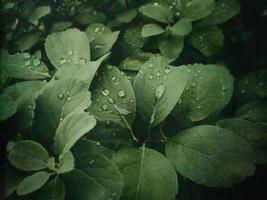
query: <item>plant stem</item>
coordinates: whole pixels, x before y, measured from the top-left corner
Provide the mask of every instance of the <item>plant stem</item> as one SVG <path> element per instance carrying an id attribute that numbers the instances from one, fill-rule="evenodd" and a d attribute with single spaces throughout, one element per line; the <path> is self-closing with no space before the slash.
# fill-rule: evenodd
<path id="1" fill-rule="evenodd" d="M 133 131 L 131 127 L 123 115 L 120 114 L 120 116 L 126 126 L 126 127 L 128 130 L 132 138 L 135 142 L 138 142 L 139 141 L 138 138 L 136 138 Z"/>
<path id="2" fill-rule="evenodd" d="M 162 143 L 163 141 L 165 143 L 168 139 L 165 135 L 161 127 L 160 129 L 160 135 L 162 139 Z"/>

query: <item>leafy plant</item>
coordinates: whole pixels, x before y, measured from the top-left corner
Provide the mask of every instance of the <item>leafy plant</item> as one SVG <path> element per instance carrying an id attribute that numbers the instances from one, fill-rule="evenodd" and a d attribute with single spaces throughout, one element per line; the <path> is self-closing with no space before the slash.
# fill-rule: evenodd
<path id="1" fill-rule="evenodd" d="M 3 165 L 5 179 L 4 184 L 4 199 L 50 199 L 109 200 L 114 199 L 133 200 L 170 200 L 180 198 L 181 185 L 189 181 L 208 187 L 228 188 L 254 175 L 256 168 L 255 164 L 265 164 L 267 160 L 266 105 L 266 70 L 262 69 L 249 73 L 235 82 L 229 66 L 218 58 L 218 54 L 224 45 L 223 23 L 236 16 L 240 11 L 240 3 L 236 0 L 214 0 L 120 1 L 84 1 L 62 0 L 50 5 L 47 1 L 5 1 L 1 3 L 0 15 L 6 17 L 11 13 L 11 19 L 4 24 L 6 28 L 3 47 L 0 53 L 1 92 L 0 97 L 0 120 L 3 127 L 12 127 L 12 133 L 7 137 L 9 130 L 0 134 L 7 142 L 5 155 L 8 161 Z M 184 62 L 192 52 L 197 54 L 192 62 Z M 234 106 L 236 111 L 229 113 L 228 106 Z"/>

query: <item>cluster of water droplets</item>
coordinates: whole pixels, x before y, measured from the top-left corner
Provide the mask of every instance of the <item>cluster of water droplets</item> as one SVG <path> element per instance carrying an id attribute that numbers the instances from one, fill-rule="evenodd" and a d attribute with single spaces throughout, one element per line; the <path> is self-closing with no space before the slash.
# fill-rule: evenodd
<path id="1" fill-rule="evenodd" d="M 86 62 L 87 62 L 85 58 L 81 57 L 82 58 L 76 58 L 77 51 L 67 50 L 66 55 L 66 57 L 64 57 L 60 58 L 59 63 L 62 65 L 66 63 L 80 64 L 84 65 L 82 64 L 86 64 Z"/>
<path id="2" fill-rule="evenodd" d="M 28 53 L 23 53 L 24 63 L 24 67 L 30 68 L 29 69 L 34 67 L 38 67 L 41 63 L 40 59 L 37 58 L 32 56 Z"/>

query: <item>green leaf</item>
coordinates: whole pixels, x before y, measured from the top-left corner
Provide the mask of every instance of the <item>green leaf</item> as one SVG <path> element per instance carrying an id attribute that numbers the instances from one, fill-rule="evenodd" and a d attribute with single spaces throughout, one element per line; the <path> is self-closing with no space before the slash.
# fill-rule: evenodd
<path id="1" fill-rule="evenodd" d="M 253 164 L 254 160 L 254 156 L 253 152 L 247 143 L 238 136 L 234 134 L 230 131 L 219 127 L 208 125 L 204 125 L 200 126 L 196 126 L 190 129 L 188 129 L 176 135 L 167 142 L 166 151 L 167 158 L 171 161 L 177 172 L 183 176 L 199 184 L 203 184 L 210 187 L 230 187 L 234 184 L 243 181 L 247 177 L 253 175 L 255 168 Z"/>
<path id="2" fill-rule="evenodd" d="M 248 142 L 253 149 L 255 153 L 256 159 L 256 163 L 259 164 L 263 164 L 267 162 L 267 134 L 262 127 L 256 124 L 243 119 L 235 118 L 230 118 L 228 119 L 224 119 L 217 122 L 216 125 L 221 127 L 232 131 Z"/>
<path id="3" fill-rule="evenodd" d="M 227 21 L 235 16 L 239 13 L 241 8 L 240 4 L 238 0 L 215 0 L 216 4 L 215 7 L 212 12 L 209 16 L 205 18 L 201 21 L 200 22 L 201 25 L 214 25 L 223 23 Z"/>
<path id="4" fill-rule="evenodd" d="M 134 199 L 139 200 L 145 200 L 149 199 L 158 200 L 174 200 L 176 195 L 178 191 L 178 185 L 177 176 L 174 169 L 166 158 L 161 154 L 151 149 L 145 148 L 144 146 L 137 149 L 128 149 L 121 151 L 116 155 L 112 159 L 117 165 L 123 176 L 125 184 L 122 197 L 121 198 L 125 200 L 130 200 Z"/>
<path id="5" fill-rule="evenodd" d="M 64 64 L 62 68 L 58 69 L 55 75 L 55 79 L 57 80 L 60 79 L 69 78 L 73 78 L 77 80 L 80 80 L 86 82 L 89 87 L 98 69 L 102 63 L 109 55 L 108 53 L 97 60 L 95 61 L 91 61 L 84 64 L 76 64 L 68 63 Z"/>
<path id="6" fill-rule="evenodd" d="M 72 146 L 84 135 L 88 132 L 96 125 L 96 121 L 94 117 L 89 115 L 89 113 L 82 111 L 71 112 L 67 117 L 66 116 L 63 120 L 59 125 L 56 131 L 55 136 L 55 144 L 56 152 L 60 154 L 64 154 L 71 149 Z"/>
<path id="7" fill-rule="evenodd" d="M 180 101 L 179 102 L 174 110 L 174 115 L 177 120 L 185 120 L 180 118 L 182 112 L 193 122 L 200 121 L 208 117 L 212 117 L 222 111 L 224 107 L 228 104 L 231 99 L 233 91 L 233 78 L 226 67 L 218 65 L 211 65 L 196 64 L 192 65 L 187 65 L 188 69 L 187 71 L 191 78 L 189 80 Z"/>
<path id="8" fill-rule="evenodd" d="M 37 200 L 64 200 L 65 198 L 65 188 L 64 184 L 59 177 L 55 177 L 55 178 L 49 181 L 38 193 Z"/>
<path id="9" fill-rule="evenodd" d="M 0 121 L 1 121 L 5 120 L 9 118 L 15 114 L 17 110 L 17 105 L 15 101 L 9 96 L 4 94 L 1 94 L 0 97 Z"/>
<path id="10" fill-rule="evenodd" d="M 17 189 L 17 194 L 20 196 L 28 194 L 33 192 L 41 188 L 48 180 L 50 176 L 51 175 L 47 172 L 41 171 L 42 172 L 37 172 L 32 175 L 29 176 L 22 180 L 19 185 Z"/>
<path id="11" fill-rule="evenodd" d="M 44 63 L 39 59 L 34 56 L 29 54 L 30 53 L 18 53 L 14 55 L 9 55 L 0 60 L 0 65 L 2 69 L 11 77 L 14 78 L 27 80 L 44 79 L 50 77 L 49 72 L 48 74 L 48 69 Z"/>
<path id="12" fill-rule="evenodd" d="M 165 35 L 159 42 L 159 49 L 162 55 L 166 57 L 171 59 L 175 59 L 179 56 L 182 51 L 184 47 L 184 38 L 180 36 L 176 35 L 168 34 L 169 35 Z"/>
<path id="13" fill-rule="evenodd" d="M 73 154 L 72 155 L 71 151 L 67 151 L 67 152 L 60 155 L 59 158 L 59 166 L 57 170 L 57 173 L 60 174 L 69 172 L 73 170 L 74 168 L 75 162 L 74 164 L 75 160 Z"/>
<path id="14" fill-rule="evenodd" d="M 213 0 L 180 0 L 181 4 L 181 10 L 180 17 L 182 18 L 186 18 L 191 20 L 194 21 L 201 19 L 210 15 L 215 6 L 215 1 Z"/>
<path id="15" fill-rule="evenodd" d="M 115 67 L 109 65 L 99 70 L 98 75 L 93 82 L 90 90 L 92 93 L 92 104 L 89 109 L 89 110 L 95 117 L 98 121 L 111 121 L 119 124 L 125 127 L 126 125 L 124 119 L 130 124 L 131 124 L 135 116 L 136 106 L 135 97 L 133 89 L 130 81 Z M 130 113 L 126 115 L 121 115 L 115 107 L 115 105 L 120 108 L 123 108 L 129 111 Z"/>
<path id="16" fill-rule="evenodd" d="M 15 44 L 17 47 L 19 51 L 25 51 L 29 49 L 39 42 L 41 38 L 41 34 L 38 32 L 30 32 L 32 33 L 27 33 L 21 37 L 19 37 L 19 38 L 15 43 Z"/>
<path id="17" fill-rule="evenodd" d="M 267 103 L 265 102 L 251 102 L 253 103 L 246 104 L 244 105 L 236 111 L 235 116 L 237 117 L 241 117 L 247 120 L 254 122 L 267 122 L 267 114 L 266 116 L 267 110 Z"/>
<path id="18" fill-rule="evenodd" d="M 106 15 L 103 13 L 96 10 L 92 7 L 91 7 L 84 6 L 80 7 L 79 11 L 75 17 L 74 18 L 75 20 L 81 24 L 86 25 L 87 25 L 98 22 L 102 22 L 106 21 Z"/>
<path id="19" fill-rule="evenodd" d="M 184 36 L 189 34 L 192 30 L 192 24 L 190 20 L 186 19 L 182 19 L 180 20 L 171 27 L 170 30 L 171 32 L 180 36 Z"/>
<path id="20" fill-rule="evenodd" d="M 60 68 L 64 63 L 68 62 L 75 63 L 73 64 L 81 63 L 81 64 L 90 60 L 90 52 L 89 41 L 85 33 L 75 28 L 71 28 L 73 29 L 68 29 L 62 32 L 53 33 L 51 34 L 46 38 L 45 47 L 46 52 L 49 59 L 55 68 Z"/>
<path id="21" fill-rule="evenodd" d="M 34 171 L 41 170 L 47 168 L 47 164 L 49 157 L 49 155 L 45 148 L 41 145 L 40 144 L 33 141 L 27 140 L 22 140 L 14 143 L 10 141 L 9 145 L 10 149 L 8 149 L 8 158 L 11 164 L 15 167 L 21 170 L 28 171 Z"/>
<path id="22" fill-rule="evenodd" d="M 119 33 L 119 31 L 112 32 L 110 29 L 101 24 L 93 24 L 86 28 L 86 33 L 90 41 L 90 46 L 92 59 L 95 60 L 107 53 L 109 52 L 116 41 L 118 37 Z"/>
<path id="23" fill-rule="evenodd" d="M 137 15 L 137 11 L 135 9 L 131 9 L 123 13 L 117 15 L 116 20 L 123 23 L 128 23 L 132 21 Z"/>
<path id="24" fill-rule="evenodd" d="M 134 88 L 137 101 L 137 106 L 140 114 L 146 123 L 150 123 L 155 126 L 162 122 L 168 115 L 174 107 L 178 101 L 183 91 L 187 81 L 188 75 L 184 68 L 176 68 L 168 64 L 167 60 L 159 56 L 157 56 L 152 58 L 144 64 L 136 77 L 134 84 Z M 161 98 L 156 96 L 157 89 L 161 86 Z"/>
<path id="25" fill-rule="evenodd" d="M 59 125 L 70 113 L 75 112 L 83 111 L 89 107 L 91 103 L 90 98 L 90 92 L 88 92 L 88 87 L 87 83 L 78 80 L 72 79 L 63 79 L 59 80 L 50 82 L 43 92 L 39 96 L 36 101 L 36 104 L 34 122 L 33 131 L 35 139 L 47 144 L 52 145 L 54 140 L 54 136 Z"/>
<path id="26" fill-rule="evenodd" d="M 223 47 L 224 43 L 224 36 L 222 31 L 219 27 L 215 26 L 208 26 L 210 27 L 200 28 L 194 29 L 192 33 L 190 34 L 188 38 L 188 42 L 195 48 L 199 50 L 203 55 L 207 57 L 215 54 Z"/>
<path id="27" fill-rule="evenodd" d="M 18 129 L 24 129 L 30 127 L 32 124 L 33 119 L 34 115 L 35 101 L 34 101 L 38 96 L 39 95 L 46 84 L 46 82 L 42 81 L 22 81 L 24 82 L 19 82 L 12 85 L 6 88 L 3 92 L 4 95 L 7 95 L 11 97 L 13 101 L 15 101 L 17 105 L 17 111 L 14 117 L 15 120 L 17 124 L 16 125 Z"/>
<path id="28" fill-rule="evenodd" d="M 141 33 L 142 37 L 148 37 L 158 35 L 164 33 L 165 31 L 162 27 L 156 24 L 150 23 L 152 24 L 147 24 L 142 27 Z"/>
<path id="29" fill-rule="evenodd" d="M 38 20 L 43 17 L 49 14 L 50 14 L 51 10 L 51 7 L 49 6 L 41 6 L 37 7 L 31 15 L 30 14 L 29 21 L 33 22 Z"/>
<path id="30" fill-rule="evenodd" d="M 81 200 L 95 199 L 100 200 L 104 200 L 111 199 L 118 200 L 121 195 L 123 186 L 123 180 L 122 176 L 118 170 L 116 165 L 103 155 L 97 154 L 92 150 L 91 145 L 88 146 L 84 141 L 78 145 L 73 148 L 73 153 L 75 157 L 76 161 L 76 169 L 69 173 L 63 175 L 64 181 L 66 185 L 66 195 L 71 199 L 77 198 Z"/>
<path id="31" fill-rule="evenodd" d="M 72 27 L 73 23 L 72 22 L 64 21 L 61 21 L 53 23 L 51 30 L 51 32 L 58 32 L 63 31 L 67 29 Z"/>
<path id="32" fill-rule="evenodd" d="M 173 22 L 173 17 L 171 11 L 170 11 L 161 5 L 155 2 L 154 4 L 148 4 L 144 5 L 139 8 L 139 12 L 140 12 L 144 15 L 155 20 L 160 22 L 167 23 Z"/>
<path id="33" fill-rule="evenodd" d="M 246 75 L 238 82 L 236 92 L 236 99 L 238 104 L 242 104 L 247 103 L 254 101 L 261 100 L 265 99 L 267 96 L 267 70 L 265 69 L 261 69 L 263 70 L 258 70 L 251 72 Z"/>

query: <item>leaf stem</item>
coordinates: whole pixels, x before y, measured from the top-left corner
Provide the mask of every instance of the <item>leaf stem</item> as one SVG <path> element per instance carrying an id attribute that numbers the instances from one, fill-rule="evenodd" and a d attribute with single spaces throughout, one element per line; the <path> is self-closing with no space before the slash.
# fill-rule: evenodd
<path id="1" fill-rule="evenodd" d="M 161 127 L 160 130 L 160 135 L 162 139 L 162 142 L 165 142 L 163 143 L 167 142 L 168 138 L 166 137 Z"/>
<path id="2" fill-rule="evenodd" d="M 132 138 L 135 142 L 138 142 L 139 141 L 138 138 L 136 138 L 134 133 L 131 127 L 123 115 L 120 114 L 120 116 L 126 126 L 126 127 L 128 130 Z"/>

